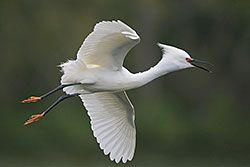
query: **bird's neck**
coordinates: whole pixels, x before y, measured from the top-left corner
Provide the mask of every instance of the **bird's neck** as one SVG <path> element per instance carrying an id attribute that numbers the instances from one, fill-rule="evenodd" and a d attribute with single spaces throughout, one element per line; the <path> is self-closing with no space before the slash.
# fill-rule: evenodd
<path id="1" fill-rule="evenodd" d="M 154 80 L 155 79 L 160 77 L 175 70 L 176 67 L 171 63 L 162 59 L 161 60 L 158 64 L 146 71 L 137 73 L 134 76 L 134 78 L 136 82 L 136 87 L 139 87 L 144 85 Z"/>

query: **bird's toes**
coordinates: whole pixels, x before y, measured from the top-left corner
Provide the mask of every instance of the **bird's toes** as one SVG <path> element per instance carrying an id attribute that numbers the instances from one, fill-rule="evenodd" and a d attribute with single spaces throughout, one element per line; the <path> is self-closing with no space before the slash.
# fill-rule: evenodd
<path id="1" fill-rule="evenodd" d="M 41 97 L 36 96 L 32 96 L 26 99 L 21 101 L 21 103 L 28 103 L 37 102 L 41 100 Z"/>
<path id="2" fill-rule="evenodd" d="M 44 112 L 40 114 L 31 115 L 33 116 L 29 117 L 31 118 L 27 120 L 24 124 L 25 125 L 27 125 L 38 121 L 44 116 Z"/>

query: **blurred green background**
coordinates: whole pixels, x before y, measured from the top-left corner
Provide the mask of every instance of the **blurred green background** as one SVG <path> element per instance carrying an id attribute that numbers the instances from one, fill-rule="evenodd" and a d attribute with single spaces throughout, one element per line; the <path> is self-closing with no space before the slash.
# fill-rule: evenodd
<path id="1" fill-rule="evenodd" d="M 43 0 L 0 0 L 0 39 L 1 61 L 0 72 L 1 80 L 0 93 L 1 113 L 0 122 L 0 166 L 35 166 L 39 167 L 58 166 L 62 167 L 71 166 L 161 166 L 181 167 L 234 166 L 250 166 L 250 115 L 249 111 L 250 75 L 250 57 L 249 53 L 250 33 L 250 1 L 244 0 L 191 0 L 187 1 L 149 0 L 104 1 L 94 0 L 89 1 L 81 0 L 76 1 L 64 0 L 59 1 Z M 59 84 L 61 73 L 57 65 L 69 59 L 75 59 L 77 51 L 83 40 L 92 30 L 95 23 L 104 20 L 122 20 L 137 31 L 141 38 L 141 43 L 128 54 L 125 65 L 130 71 L 135 72 L 146 70 L 157 63 L 162 55 L 156 43 L 160 42 L 184 48 L 192 57 L 210 61 L 215 65 L 213 74 L 209 74 L 197 69 L 190 69 L 169 74 L 139 89 L 127 91 L 136 109 L 137 145 L 135 156 L 132 162 L 117 165 L 104 156 L 92 134 L 89 123 L 89 119 L 81 102 L 78 98 L 70 99 L 60 105 L 43 120 L 27 127 L 22 124 L 30 115 L 41 112 L 63 93 L 58 93 L 39 103 L 33 104 L 20 104 L 19 101 L 31 95 L 40 95 Z"/>

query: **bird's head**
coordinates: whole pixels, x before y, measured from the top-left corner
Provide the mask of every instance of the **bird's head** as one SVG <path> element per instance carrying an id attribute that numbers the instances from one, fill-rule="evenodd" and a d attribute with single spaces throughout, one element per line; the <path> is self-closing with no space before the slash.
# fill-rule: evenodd
<path id="1" fill-rule="evenodd" d="M 211 73 L 211 71 L 206 68 L 199 65 L 197 64 L 204 64 L 213 66 L 208 62 L 195 59 L 194 59 L 185 51 L 181 49 L 171 46 L 158 43 L 158 45 L 161 49 L 162 47 L 163 54 L 162 63 L 168 68 L 169 72 L 189 68 L 196 67 Z"/>

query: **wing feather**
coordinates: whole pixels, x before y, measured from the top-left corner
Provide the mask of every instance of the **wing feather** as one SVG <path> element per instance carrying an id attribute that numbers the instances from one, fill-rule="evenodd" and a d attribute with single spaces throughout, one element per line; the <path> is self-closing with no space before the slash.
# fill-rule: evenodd
<path id="1" fill-rule="evenodd" d="M 93 32 L 90 33 L 84 41 L 77 54 L 77 59 L 81 59 L 87 65 L 97 65 L 106 68 L 114 70 L 118 70 L 122 68 L 123 62 L 126 55 L 129 50 L 137 44 L 140 40 L 140 38 L 134 30 L 122 22 L 118 20 L 119 21 L 103 21 L 95 25 Z"/>
<path id="2" fill-rule="evenodd" d="M 113 93 L 103 92 L 98 93 L 80 95 L 84 105 L 88 111 L 91 121 L 91 126 L 93 133 L 97 140 L 99 144 L 101 149 L 103 149 L 105 155 L 109 154 L 111 160 L 117 163 L 121 161 L 125 163 L 128 160 L 132 160 L 135 148 L 136 138 L 135 139 L 136 134 L 135 125 L 134 121 L 135 117 L 134 109 L 125 92 Z"/>

